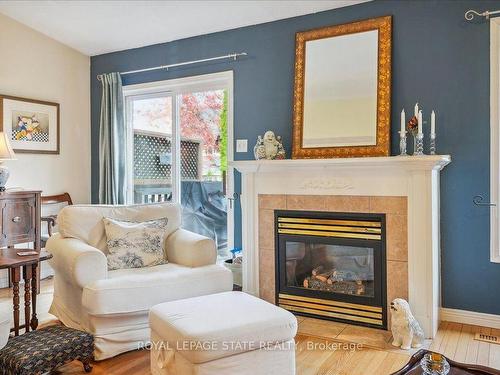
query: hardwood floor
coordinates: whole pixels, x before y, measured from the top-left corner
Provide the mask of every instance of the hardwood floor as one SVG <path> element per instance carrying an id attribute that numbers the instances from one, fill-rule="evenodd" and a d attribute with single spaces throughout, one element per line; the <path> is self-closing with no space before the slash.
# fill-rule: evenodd
<path id="1" fill-rule="evenodd" d="M 390 332 L 313 319 L 298 317 L 300 331 L 296 337 L 296 359 L 298 375 L 364 375 L 368 374 L 379 375 L 390 374 L 399 369 L 406 363 L 413 352 L 407 352 L 390 346 L 391 336 Z M 474 340 L 474 333 L 479 332 L 500 335 L 500 330 L 483 327 L 446 322 L 442 322 L 436 338 L 432 341 L 427 341 L 424 346 L 459 362 L 476 363 L 500 369 L 500 345 L 486 343 Z M 95 363 L 92 375 L 132 375 L 149 374 L 149 352 L 142 350 L 123 354 L 108 360 Z M 39 298 L 39 314 L 41 322 L 48 325 L 56 319 L 48 313 L 53 290 L 51 280 L 42 281 L 42 292 Z M 55 374 L 84 374 L 81 364 L 76 361 L 60 368 Z M 2 310 L 10 308 L 11 298 L 9 290 L 0 290 L 0 306 Z"/>

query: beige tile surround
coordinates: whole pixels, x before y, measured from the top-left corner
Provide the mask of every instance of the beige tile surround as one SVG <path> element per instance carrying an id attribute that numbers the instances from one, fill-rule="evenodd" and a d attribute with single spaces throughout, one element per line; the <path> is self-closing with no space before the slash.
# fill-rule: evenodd
<path id="1" fill-rule="evenodd" d="M 274 304 L 275 294 L 275 261 L 274 238 L 274 210 L 286 209 L 291 210 L 340 212 L 358 212 L 386 214 L 386 234 L 387 241 L 386 245 L 387 267 L 387 297 L 388 303 L 396 297 L 408 299 L 408 252 L 407 197 L 373 196 L 343 196 L 334 195 L 330 196 L 312 195 L 273 195 L 265 194 L 259 196 L 259 285 L 260 297 Z"/>

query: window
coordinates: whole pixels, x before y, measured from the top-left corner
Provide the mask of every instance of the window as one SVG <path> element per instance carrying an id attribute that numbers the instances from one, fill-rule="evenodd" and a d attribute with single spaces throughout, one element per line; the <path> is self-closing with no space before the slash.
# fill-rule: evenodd
<path id="1" fill-rule="evenodd" d="M 490 19 L 490 169 L 490 200 L 497 205 L 491 207 L 490 225 L 491 261 L 500 263 L 500 223 L 499 219 L 500 175 L 500 155 L 499 151 L 500 143 L 500 119 L 499 115 L 500 99 L 499 93 L 500 89 L 500 19 Z"/>
<path id="2" fill-rule="evenodd" d="M 159 95 L 144 95 L 136 98 L 132 98 L 131 103 L 132 121 L 134 132 L 140 132 L 157 133 L 165 135 L 172 135 L 172 96 Z"/>
<path id="3" fill-rule="evenodd" d="M 124 87 L 127 123 L 132 139 L 129 146 L 130 153 L 133 157 L 129 164 L 129 201 L 135 203 L 150 203 L 171 201 L 181 203 L 183 210 L 183 228 L 214 239 L 218 247 L 220 258 L 227 258 L 233 245 L 233 228 L 232 207 L 228 207 L 226 196 L 232 197 L 232 173 L 228 173 L 228 162 L 232 156 L 232 71 L 208 75 L 128 86 Z"/>

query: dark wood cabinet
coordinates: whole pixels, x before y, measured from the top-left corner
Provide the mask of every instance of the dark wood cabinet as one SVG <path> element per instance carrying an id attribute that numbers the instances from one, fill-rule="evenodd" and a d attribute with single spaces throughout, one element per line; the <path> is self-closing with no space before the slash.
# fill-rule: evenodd
<path id="1" fill-rule="evenodd" d="M 11 191 L 0 192 L 0 248 L 12 248 L 16 245 L 25 244 L 30 244 L 30 247 L 38 252 L 41 252 L 41 191 L 27 190 L 11 192 Z M 2 254 L 0 249 L 0 256 Z"/>
<path id="2" fill-rule="evenodd" d="M 0 226 L 1 230 L 0 247 L 4 247 L 24 243 L 33 242 L 36 250 L 40 251 L 40 192 L 34 191 L 24 191 L 22 192 L 6 192 L 0 194 Z"/>
<path id="3" fill-rule="evenodd" d="M 14 192 L 6 191 L 0 193 L 0 249 L 0 269 L 7 269 L 9 273 L 9 283 L 13 288 L 13 295 L 14 333 L 18 336 L 20 328 L 24 327 L 28 333 L 30 329 L 36 329 L 38 322 L 36 314 L 36 295 L 39 289 L 39 277 L 38 266 L 39 262 L 51 258 L 49 254 L 41 253 L 41 219 L 41 208 L 40 191 L 18 191 Z M 25 325 L 20 326 L 19 322 L 20 308 L 20 286 L 21 276 L 24 280 L 25 316 Z M 28 256 L 20 256 L 16 253 L 27 249 L 14 248 L 15 245 L 27 244 L 24 248 L 29 247 L 39 253 Z"/>

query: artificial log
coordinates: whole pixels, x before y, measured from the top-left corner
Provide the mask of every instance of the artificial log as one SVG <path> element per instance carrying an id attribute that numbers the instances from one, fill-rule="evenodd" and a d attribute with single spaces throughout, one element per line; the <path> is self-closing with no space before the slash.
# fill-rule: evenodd
<path id="1" fill-rule="evenodd" d="M 315 276 L 311 276 L 304 279 L 303 284 L 304 288 L 339 293 L 348 294 L 363 295 L 365 292 L 365 286 L 361 280 L 353 281 L 337 281 L 330 283 L 322 281 Z"/>
<path id="2" fill-rule="evenodd" d="M 323 273 L 324 269 L 324 266 L 321 265 L 317 267 L 312 270 L 312 275 L 315 276 L 320 274 Z"/>
<path id="3" fill-rule="evenodd" d="M 356 273 L 349 271 L 337 270 L 333 270 L 333 271 L 327 281 L 329 284 L 333 284 L 334 282 L 353 281 L 361 281 Z"/>
<path id="4" fill-rule="evenodd" d="M 316 275 L 313 277 L 315 278 L 322 282 L 327 282 L 331 276 L 333 274 L 330 272 L 326 272 L 328 273 L 324 273 Z"/>

